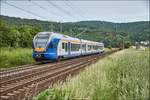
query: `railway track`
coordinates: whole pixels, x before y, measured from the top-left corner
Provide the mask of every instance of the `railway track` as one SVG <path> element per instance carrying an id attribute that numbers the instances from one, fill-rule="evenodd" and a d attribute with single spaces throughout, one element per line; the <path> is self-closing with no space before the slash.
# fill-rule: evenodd
<path id="1" fill-rule="evenodd" d="M 65 61 L 63 61 L 55 63 L 46 64 L 38 65 L 32 65 L 30 69 L 30 66 L 28 66 L 24 68 L 18 68 L 20 69 L 14 68 L 16 69 L 3 71 L 0 73 L 1 82 L 0 83 L 3 81 L 5 81 L 9 79 L 11 79 L 15 77 L 15 78 L 18 77 L 19 77 L 26 74 L 26 75 L 31 73 L 32 71 L 32 73 L 44 70 L 47 70 L 47 68 L 56 67 L 61 65 L 62 67 L 62 64 L 66 64 L 71 63 L 76 61 L 85 59 L 86 58 L 90 57 L 92 56 L 88 56 L 86 57 L 82 57 L 77 59 L 73 59 Z"/>
<path id="2" fill-rule="evenodd" d="M 29 66 L 22 68 L 22 67 L 18 69 L 17 68 L 11 69 L 6 71 L 4 70 L 0 72 L 0 76 L 1 80 L 0 85 L 0 99 L 3 100 L 13 100 L 30 99 L 41 91 L 47 88 L 54 83 L 61 80 L 65 80 L 68 75 L 71 75 L 77 73 L 78 71 L 86 66 L 95 62 L 101 57 L 103 57 L 117 51 L 117 50 L 114 51 L 109 52 L 99 55 L 100 54 L 96 55 L 87 56 L 79 58 L 63 61 L 54 63 L 50 63 L 41 65 L 42 64 L 38 65 L 39 64 Z"/>

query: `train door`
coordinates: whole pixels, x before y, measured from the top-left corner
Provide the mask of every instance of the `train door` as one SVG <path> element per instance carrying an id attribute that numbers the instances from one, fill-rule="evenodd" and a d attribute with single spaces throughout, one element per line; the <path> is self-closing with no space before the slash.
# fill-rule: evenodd
<path id="1" fill-rule="evenodd" d="M 68 55 L 68 42 L 62 42 L 62 47 L 63 55 L 66 56 Z"/>
<path id="2" fill-rule="evenodd" d="M 85 54 L 89 53 L 87 52 L 88 50 L 88 46 L 89 45 L 85 44 Z"/>
<path id="3" fill-rule="evenodd" d="M 86 44 L 84 44 L 84 52 L 86 55 Z"/>
<path id="4" fill-rule="evenodd" d="M 68 55 L 72 54 L 71 53 L 71 44 L 72 43 L 68 42 Z"/>
<path id="5" fill-rule="evenodd" d="M 81 47 L 81 51 L 82 49 L 81 53 L 83 56 L 86 52 L 86 44 L 82 44 Z"/>
<path id="6" fill-rule="evenodd" d="M 81 56 L 83 53 L 83 44 L 82 43 L 80 44 Z"/>

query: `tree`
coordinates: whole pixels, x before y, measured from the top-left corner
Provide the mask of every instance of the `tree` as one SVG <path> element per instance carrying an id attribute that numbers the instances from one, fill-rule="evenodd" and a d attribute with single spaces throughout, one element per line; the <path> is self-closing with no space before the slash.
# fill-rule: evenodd
<path id="1" fill-rule="evenodd" d="M 129 41 L 125 41 L 124 43 L 124 47 L 127 48 L 129 48 L 131 46 L 131 42 Z"/>
<path id="2" fill-rule="evenodd" d="M 32 27 L 30 26 L 23 26 L 18 29 L 20 34 L 20 39 L 19 43 L 21 47 L 31 47 L 32 43 L 32 37 L 31 33 L 32 31 Z"/>

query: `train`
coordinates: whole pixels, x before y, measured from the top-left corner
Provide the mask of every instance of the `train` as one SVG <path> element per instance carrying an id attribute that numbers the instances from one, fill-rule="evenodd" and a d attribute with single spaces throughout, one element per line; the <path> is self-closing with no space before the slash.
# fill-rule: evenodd
<path id="1" fill-rule="evenodd" d="M 47 60 L 52 61 L 56 61 L 67 58 L 67 59 L 70 58 L 76 57 L 89 55 L 93 54 L 102 53 L 104 52 L 104 44 L 101 42 L 96 42 L 82 39 L 71 37 L 67 35 L 62 34 L 54 32 L 40 32 L 36 34 L 33 39 L 33 48 L 32 57 L 37 61 L 42 61 Z"/>

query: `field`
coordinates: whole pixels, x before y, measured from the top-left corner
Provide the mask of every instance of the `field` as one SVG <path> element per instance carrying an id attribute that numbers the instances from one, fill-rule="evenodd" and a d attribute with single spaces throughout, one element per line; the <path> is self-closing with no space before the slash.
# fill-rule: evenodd
<path id="1" fill-rule="evenodd" d="M 34 61 L 32 58 L 32 49 L 22 48 L 0 48 L 0 53 L 1 51 L 0 56 L 0 68 L 5 68 L 17 66 L 27 64 L 33 63 Z"/>
<path id="2" fill-rule="evenodd" d="M 123 50 L 118 52 L 99 61 L 95 64 L 92 65 L 88 67 L 82 72 L 72 78 L 68 78 L 67 82 L 63 84 L 60 82 L 51 87 L 45 91 L 41 93 L 36 97 L 33 99 L 38 100 L 66 100 L 75 99 L 75 100 L 79 99 L 84 100 L 82 99 L 91 100 L 118 100 L 116 99 L 123 100 L 146 100 L 150 99 L 149 92 L 150 94 L 150 87 L 149 83 L 150 81 L 149 74 L 150 70 L 149 63 L 149 52 L 148 50 L 142 51 L 130 49 L 126 50 Z"/>

